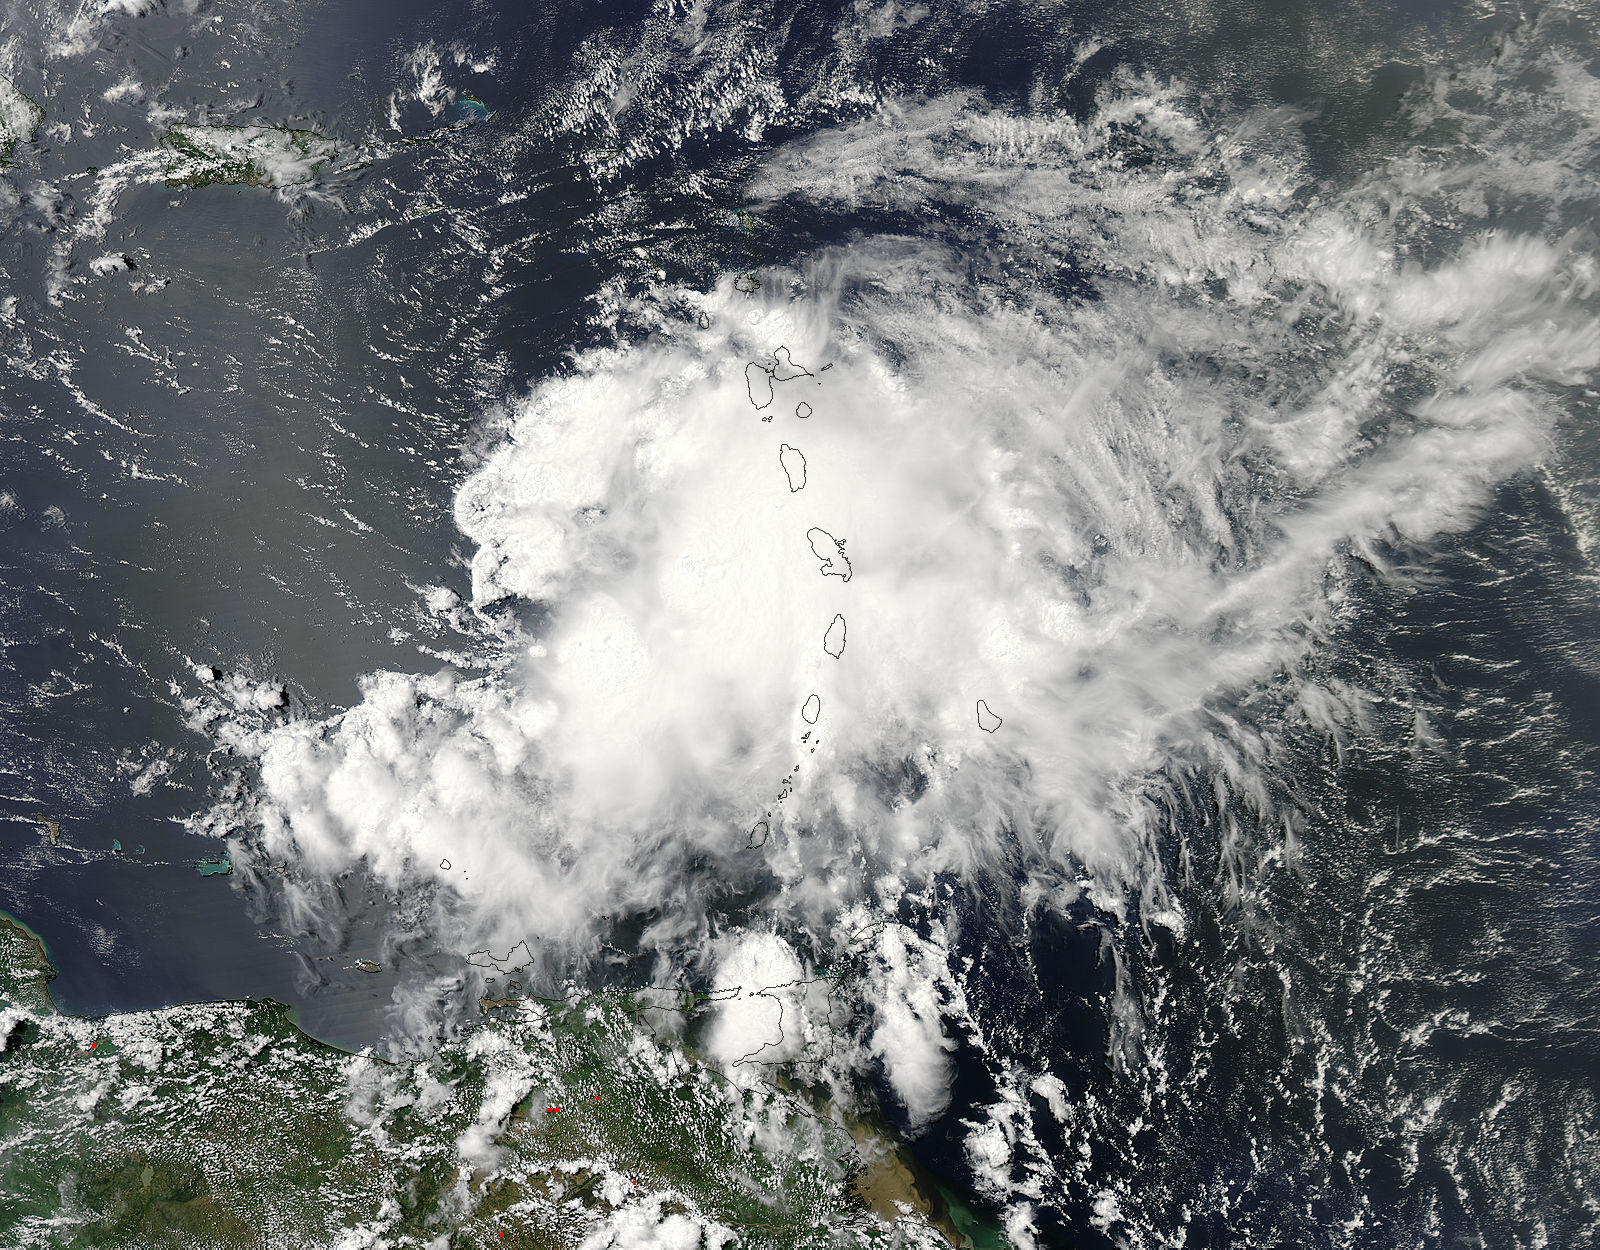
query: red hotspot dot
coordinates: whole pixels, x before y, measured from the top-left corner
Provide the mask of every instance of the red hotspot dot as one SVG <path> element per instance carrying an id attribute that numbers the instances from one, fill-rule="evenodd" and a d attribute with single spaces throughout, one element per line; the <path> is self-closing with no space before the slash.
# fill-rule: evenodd
<path id="1" fill-rule="evenodd" d="M 97 1042 L 91 1042 L 89 1049 L 93 1049 L 97 1046 Z"/>

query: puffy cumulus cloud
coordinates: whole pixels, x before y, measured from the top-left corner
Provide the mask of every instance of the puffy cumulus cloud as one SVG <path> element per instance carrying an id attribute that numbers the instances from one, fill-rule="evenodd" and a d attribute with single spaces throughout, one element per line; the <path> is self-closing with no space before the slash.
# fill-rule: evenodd
<path id="1" fill-rule="evenodd" d="M 34 1017 L 29 1013 L 14 1007 L 7 1006 L 4 1010 L 0 1010 L 0 1045 L 6 1044 L 14 1033 L 19 1032 L 22 1027 L 34 1021 Z"/>
<path id="2" fill-rule="evenodd" d="M 460 1134 L 457 1140 L 457 1152 L 462 1162 L 481 1173 L 491 1171 L 502 1155 L 495 1141 L 518 1103 L 535 1089 L 540 1074 L 526 1048 L 518 1046 L 503 1034 L 482 1030 L 473 1035 L 467 1045 L 467 1054 L 483 1063 L 485 1072 L 484 1090 L 474 1122 Z"/>
<path id="3" fill-rule="evenodd" d="M 498 441 L 458 493 L 455 520 L 474 544 L 473 605 L 489 619 L 510 601 L 530 605 L 492 673 L 373 674 L 358 705 L 325 722 L 234 723 L 220 732 L 261 763 L 255 818 L 268 853 L 321 877 L 361 864 L 386 885 L 432 895 L 441 939 L 464 950 L 534 938 L 547 961 L 591 955 L 628 920 L 641 946 L 677 963 L 702 958 L 711 915 L 738 907 L 819 952 L 840 945 L 836 922 L 863 899 L 888 904 L 938 874 L 1025 863 L 1035 898 L 1090 896 L 1115 912 L 1132 891 L 1166 906 L 1158 849 L 1173 794 L 1203 774 L 1221 800 L 1266 815 L 1282 800 L 1273 778 L 1274 722 L 1337 715 L 1338 699 L 1303 681 L 1305 657 L 1338 626 L 1354 568 L 1369 577 L 1396 544 L 1418 546 L 1470 524 L 1495 484 L 1541 460 L 1557 416 L 1547 388 L 1581 381 L 1600 359 L 1586 255 L 1536 236 L 1425 234 L 1440 186 L 1377 173 L 1351 191 L 1315 186 L 1303 168 L 1292 117 L 1254 114 L 1218 130 L 1175 90 L 1128 79 L 1087 119 L 1009 115 L 957 98 L 894 109 L 780 150 L 752 191 L 826 224 L 868 208 L 912 226 L 819 250 L 748 297 L 726 282 L 634 345 L 587 355 L 504 414 Z M 932 961 L 885 937 L 873 1047 L 913 1116 L 937 1115 L 945 1076 Z M 776 937 L 727 956 L 794 971 Z M 769 1004 L 720 1025 L 729 1055 Z M 841 616 L 847 641 L 823 645 Z"/>
<path id="4" fill-rule="evenodd" d="M 126 75 L 116 83 L 102 92 L 102 98 L 110 103 L 137 103 L 144 100 L 146 93 L 144 85 L 131 75 Z"/>
<path id="5" fill-rule="evenodd" d="M 61 57 L 79 57 L 98 46 L 109 24 L 120 18 L 142 18 L 165 8 L 164 0 L 88 0 L 84 3 L 41 6 L 37 19 L 49 54 Z M 183 14 L 193 14 L 199 6 L 198 0 L 180 0 L 173 7 Z"/>
<path id="6" fill-rule="evenodd" d="M 649 1194 L 643 1201 L 629 1203 L 604 1217 L 584 1238 L 580 1250 L 718 1250 L 737 1241 L 736 1232 L 719 1222 L 682 1211 L 666 1211 L 668 1205 L 682 1205 L 670 1190 Z"/>
<path id="7" fill-rule="evenodd" d="M 430 117 L 438 117 L 459 99 L 459 80 L 470 75 L 480 75 L 492 72 L 498 63 L 495 55 L 477 53 L 463 43 L 454 41 L 442 46 L 430 40 L 411 49 L 401 56 L 391 72 L 400 87 L 388 97 L 389 124 L 396 130 L 404 129 L 405 111 L 413 105 L 420 105 Z"/>
<path id="8" fill-rule="evenodd" d="M 918 1128 L 938 1117 L 949 1106 L 954 1065 L 949 1054 L 956 1048 L 943 1027 L 944 1006 L 940 989 L 953 990 L 943 946 L 924 942 L 898 924 L 883 927 L 875 957 L 869 968 L 865 993 L 875 1018 L 868 1040 L 868 1053 L 881 1061 L 890 1085 L 905 1110 L 910 1127 Z"/>

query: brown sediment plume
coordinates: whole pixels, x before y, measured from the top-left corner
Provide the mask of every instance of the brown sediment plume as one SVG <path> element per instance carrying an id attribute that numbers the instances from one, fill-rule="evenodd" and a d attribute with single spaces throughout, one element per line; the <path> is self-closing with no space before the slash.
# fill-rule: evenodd
<path id="1" fill-rule="evenodd" d="M 48 982 L 56 976 L 56 971 L 49 959 L 46 946 L 42 938 L 19 920 L 0 911 L 0 960 L 12 966 L 7 971 L 23 974 L 15 978 L 22 994 L 36 994 L 35 1001 L 23 1005 L 42 1014 L 54 1014 L 58 1010 L 49 994 Z"/>
<path id="2" fill-rule="evenodd" d="M 969 1247 L 970 1241 L 958 1230 L 934 1180 L 912 1157 L 905 1147 L 870 1125 L 853 1117 L 846 1117 L 846 1125 L 856 1145 L 862 1168 L 852 1184 L 856 1194 L 869 1211 L 890 1223 L 903 1217 L 905 1207 L 919 1214 L 955 1248 Z"/>

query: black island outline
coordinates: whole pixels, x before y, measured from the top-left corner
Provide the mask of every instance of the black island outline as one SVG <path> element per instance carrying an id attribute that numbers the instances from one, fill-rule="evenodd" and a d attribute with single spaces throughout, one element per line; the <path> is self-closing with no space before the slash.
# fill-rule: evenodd
<path id="1" fill-rule="evenodd" d="M 805 488 L 807 477 L 807 463 L 803 453 L 797 448 L 784 442 L 781 447 L 779 455 L 780 465 L 787 479 L 790 493 L 795 493 Z"/>
<path id="2" fill-rule="evenodd" d="M 771 363 L 756 361 L 749 362 L 745 368 L 745 378 L 750 401 L 757 411 L 762 411 L 771 406 L 774 398 L 773 383 L 787 381 L 801 376 L 809 377 L 816 376 L 794 361 L 788 347 L 780 344 L 774 351 Z"/>
<path id="3" fill-rule="evenodd" d="M 814 556 L 821 562 L 821 573 L 825 576 L 837 576 L 848 584 L 853 572 L 851 563 L 845 554 L 845 543 L 820 527 L 812 527 L 805 533 Z"/>
<path id="4" fill-rule="evenodd" d="M 847 644 L 847 625 L 844 615 L 836 613 L 824 635 L 823 648 L 826 653 L 836 659 L 841 657 Z"/>

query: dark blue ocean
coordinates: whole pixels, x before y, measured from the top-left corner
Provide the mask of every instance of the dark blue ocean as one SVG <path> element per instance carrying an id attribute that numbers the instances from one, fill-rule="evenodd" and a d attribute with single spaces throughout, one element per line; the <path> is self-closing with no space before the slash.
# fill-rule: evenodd
<path id="1" fill-rule="evenodd" d="M 798 265 L 820 249 L 898 237 L 938 240 L 961 256 L 973 288 L 1029 287 L 1067 303 L 1101 300 L 1103 270 L 1091 247 L 1045 271 L 972 200 L 927 207 L 785 198 L 743 222 L 747 183 L 774 151 L 901 104 L 961 93 L 999 111 L 1088 119 L 1115 83 L 1176 80 L 1224 137 L 1251 111 L 1296 117 L 1305 166 L 1330 200 L 1415 149 L 1419 184 L 1458 136 L 1417 123 L 1418 93 L 1467 91 L 1508 115 L 1475 139 L 1485 165 L 1526 138 L 1508 100 L 1560 97 L 1600 56 L 1587 6 L 1087 5 L 538 5 L 373 3 L 165 6 L 97 19 L 84 51 L 61 52 L 66 9 L 33 0 L 4 7 L 13 81 L 47 106 L 46 126 L 1 174 L 0 467 L 0 908 L 43 936 L 63 1010 L 88 1015 L 247 995 L 283 1000 L 312 1034 L 351 1048 L 382 1042 L 396 972 L 360 973 L 405 901 L 356 869 L 338 875 L 339 924 L 306 919 L 254 874 L 201 875 L 196 863 L 251 831 L 204 822 L 251 782 L 251 766 L 195 723 L 196 664 L 285 689 L 285 716 L 322 717 L 358 702 L 360 678 L 377 670 L 489 672 L 482 633 L 420 605 L 433 586 L 471 598 L 470 548 L 453 519 L 456 490 L 484 456 L 489 416 L 590 349 L 643 338 L 625 298 L 659 283 L 706 291 L 727 273 Z M 881 1072 L 874 1086 L 922 1162 L 999 1228 L 1020 1208 L 1038 1246 L 1584 1246 L 1600 1230 L 1600 566 L 1600 435 L 1590 378 L 1548 383 L 1561 417 L 1537 466 L 1507 474 L 1470 526 L 1422 542 L 1398 531 L 1339 557 L 1349 588 L 1301 670 L 1217 699 L 1207 713 L 1231 723 L 1278 716 L 1262 757 L 1272 816 L 1219 803 L 1220 772 L 1174 764 L 1155 797 L 1166 831 L 1154 848 L 1183 927 L 1135 895 L 1119 917 L 1086 895 L 1051 915 L 1022 902 L 1029 842 L 899 908 L 907 927 L 945 933 L 962 992 L 950 1109 L 915 1126 Z M 128 177 L 114 192 L 94 176 L 154 147 L 170 118 L 164 112 L 322 131 L 356 155 L 304 195 Z M 1427 264 L 1470 232 L 1527 232 L 1592 252 L 1592 203 L 1547 186 L 1594 177 L 1599 149 L 1574 122 L 1555 170 L 1530 174 L 1522 197 L 1487 190 L 1473 220 L 1438 218 L 1407 263 Z M 1275 688 L 1308 681 L 1363 694 L 1343 730 L 1269 711 Z M 694 15 L 750 50 L 712 82 L 704 50 L 659 34 Z M 602 107 L 573 87 L 609 56 L 642 95 Z M 1410 421 L 1424 384 L 1399 367 L 1386 421 Z M 986 1171 L 972 1145 L 991 1122 L 1013 1153 Z M 460 961 L 419 941 L 412 964 L 449 976 Z M 1131 121 L 1118 175 L 1153 161 Z M 1061 575 L 1088 602 L 1105 590 L 1088 564 Z M 1069 1112 L 1017 1074 L 1050 1069 Z M 136 108 L 105 93 L 126 79 L 147 93 Z M 504 621 L 526 623 L 540 608 L 507 602 Z M 132 260 L 107 277 L 89 267 L 99 255 Z M 1030 1181 L 1028 1151 L 1062 1165 Z M 845 43 L 870 16 L 883 33 Z"/>

